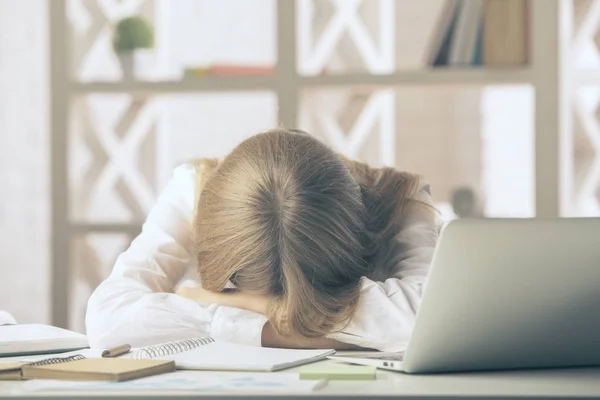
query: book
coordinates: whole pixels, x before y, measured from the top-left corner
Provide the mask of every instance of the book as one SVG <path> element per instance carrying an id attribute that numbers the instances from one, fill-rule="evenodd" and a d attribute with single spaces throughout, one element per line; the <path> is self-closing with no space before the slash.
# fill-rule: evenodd
<path id="1" fill-rule="evenodd" d="M 456 16 L 457 0 L 446 0 L 444 7 L 439 16 L 436 27 L 430 40 L 428 53 L 429 59 L 427 65 L 436 65 L 436 61 L 440 55 L 443 47 L 446 46 L 446 52 L 445 59 L 447 64 L 447 54 L 449 50 L 446 38 L 447 38 L 452 28 L 453 22 Z"/>
<path id="2" fill-rule="evenodd" d="M 478 56 L 478 47 L 480 49 L 482 45 L 482 32 L 484 23 L 485 5 L 485 0 L 471 0 L 470 5 L 472 9 L 471 16 L 469 23 L 468 30 L 463 49 L 462 58 L 462 65 L 480 65 L 483 63 L 477 60 L 477 56 L 481 59 L 481 52 Z"/>
<path id="3" fill-rule="evenodd" d="M 234 65 L 220 64 L 210 66 L 187 68 L 185 71 L 185 76 L 198 78 L 208 76 L 269 76 L 274 74 L 275 70 L 273 66 Z"/>
<path id="4" fill-rule="evenodd" d="M 466 29 L 467 21 L 469 18 L 470 10 L 468 0 L 458 0 L 456 7 L 456 18 L 453 30 L 453 35 L 449 50 L 448 61 L 449 65 L 457 65 L 460 54 L 460 50 L 466 34 Z"/>
<path id="5" fill-rule="evenodd" d="M 432 63 L 433 66 L 449 66 L 449 60 L 452 43 L 454 39 L 455 30 L 459 12 L 458 2 L 459 1 L 455 0 L 448 9 L 449 17 L 448 25 L 443 35 L 443 39 L 439 49 L 435 55 L 434 59 Z"/>
<path id="6" fill-rule="evenodd" d="M 334 350 L 293 350 L 287 349 L 265 348 L 216 341 L 209 337 L 201 337 L 178 341 L 137 349 L 123 357 L 138 359 L 171 360 L 175 362 L 177 369 L 192 370 L 241 371 L 257 371 L 267 372 L 280 370 L 322 360 L 334 353 Z"/>
<path id="7" fill-rule="evenodd" d="M 448 23 L 447 8 L 449 3 L 455 0 L 429 0 L 425 1 L 395 1 L 395 23 L 398 34 L 395 39 L 397 48 L 396 55 L 396 70 L 421 69 L 430 64 L 433 52 L 437 52 L 443 38 L 438 38 L 441 24 Z"/>
<path id="8" fill-rule="evenodd" d="M 460 0 L 458 7 L 459 9 L 455 29 L 455 34 L 452 41 L 449 58 L 449 64 L 457 66 L 468 66 L 473 64 L 476 48 L 479 28 L 483 21 L 485 6 L 485 0 Z"/>
<path id="9" fill-rule="evenodd" d="M 209 68 L 209 74 L 216 76 L 238 76 L 245 75 L 256 76 L 260 75 L 262 76 L 266 75 L 266 76 L 274 74 L 274 66 L 258 66 L 230 65 L 224 65 L 214 65 Z"/>
<path id="10" fill-rule="evenodd" d="M 483 64 L 483 18 L 481 18 L 480 23 L 478 27 L 477 34 L 477 38 L 474 52 L 472 65 L 477 66 L 482 66 Z"/>
<path id="11" fill-rule="evenodd" d="M 88 358 L 75 356 L 68 360 L 58 361 L 55 359 L 37 363 L 23 365 L 21 368 L 22 379 L 52 379 L 94 381 L 108 381 L 119 382 L 175 371 L 175 363 L 171 361 L 115 358 Z"/>
<path id="12" fill-rule="evenodd" d="M 88 347 L 88 341 L 86 336 L 75 332 L 51 326 L 35 324 L 18 324 L 16 325 L 6 325 L 0 326 L 0 357 L 16 356 L 32 354 L 42 354 L 57 353 L 80 349 Z"/>
<path id="13" fill-rule="evenodd" d="M 527 20 L 528 16 L 527 5 L 527 1 L 523 0 L 486 0 L 484 16 L 483 43 L 483 64 L 489 66 L 507 66 L 522 65 L 526 63 L 528 58 L 528 36 L 527 32 L 528 28 Z"/>

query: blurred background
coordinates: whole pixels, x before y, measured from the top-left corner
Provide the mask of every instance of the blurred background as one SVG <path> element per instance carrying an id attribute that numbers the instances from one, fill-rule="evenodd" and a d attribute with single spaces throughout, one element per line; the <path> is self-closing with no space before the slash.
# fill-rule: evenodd
<path id="1" fill-rule="evenodd" d="M 224 157 L 241 139 L 279 125 L 307 130 L 347 156 L 378 165 L 388 165 L 423 175 L 430 183 L 443 218 L 592 216 L 600 214 L 600 132 L 598 107 L 600 95 L 600 1 L 585 0 L 0 0 L 0 239 L 0 308 L 10 311 L 19 322 L 51 323 L 81 331 L 87 298 L 110 271 L 117 255 L 128 246 L 175 166 L 198 157 Z"/>

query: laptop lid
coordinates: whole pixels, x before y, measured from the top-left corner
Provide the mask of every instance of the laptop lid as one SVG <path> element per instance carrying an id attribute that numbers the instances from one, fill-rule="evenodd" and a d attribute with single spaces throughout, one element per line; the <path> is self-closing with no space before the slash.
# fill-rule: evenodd
<path id="1" fill-rule="evenodd" d="M 600 365 L 600 218 L 581 219 L 499 219 L 461 220 L 450 223 L 442 234 L 436 251 L 411 340 L 403 362 L 404 368 L 408 373 Z"/>

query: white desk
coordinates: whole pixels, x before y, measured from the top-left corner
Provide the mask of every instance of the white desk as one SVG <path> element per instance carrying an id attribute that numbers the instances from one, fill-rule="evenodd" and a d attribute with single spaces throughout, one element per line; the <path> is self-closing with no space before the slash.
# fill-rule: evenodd
<path id="1" fill-rule="evenodd" d="M 433 375 L 409 375 L 398 373 L 379 371 L 376 381 L 361 381 L 353 382 L 331 381 L 325 387 L 310 394 L 266 395 L 254 394 L 249 396 L 239 393 L 232 394 L 193 392 L 151 392 L 95 393 L 68 392 L 69 398 L 99 399 L 121 397 L 166 398 L 170 397 L 185 398 L 213 398 L 226 399 L 244 397 L 277 399 L 307 397 L 315 399 L 332 397 L 381 399 L 385 398 L 412 399 L 459 399 L 463 398 L 474 399 L 545 399 L 600 398 L 600 368 L 587 368 L 585 369 L 539 370 L 511 372 L 497 372 Z M 65 393 L 22 392 L 22 382 L 0 382 L 0 396 L 7 396 L 22 399 L 46 399 L 50 397 L 65 398 Z"/>

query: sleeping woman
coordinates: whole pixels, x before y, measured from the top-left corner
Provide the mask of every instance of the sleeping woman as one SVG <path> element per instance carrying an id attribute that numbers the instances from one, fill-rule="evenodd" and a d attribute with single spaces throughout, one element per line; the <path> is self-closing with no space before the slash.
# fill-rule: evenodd
<path id="1" fill-rule="evenodd" d="M 438 236 L 438 220 L 427 185 L 415 175 L 390 168 L 375 168 L 343 157 L 312 136 L 297 130 L 274 129 L 246 139 L 222 160 L 201 160 L 176 168 L 172 179 L 147 218 L 141 233 L 118 259 L 111 274 L 95 291 L 89 301 L 86 319 L 88 337 L 93 347 L 106 347 L 126 343 L 137 346 L 208 335 L 217 340 L 260 346 L 298 348 L 373 349 L 401 352 L 408 344 Z M 190 270 L 196 271 L 200 287 L 177 287 Z"/>

